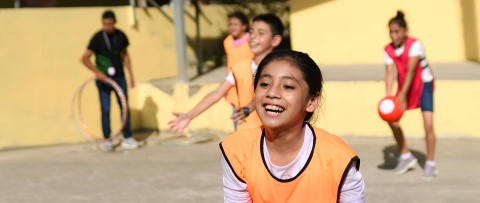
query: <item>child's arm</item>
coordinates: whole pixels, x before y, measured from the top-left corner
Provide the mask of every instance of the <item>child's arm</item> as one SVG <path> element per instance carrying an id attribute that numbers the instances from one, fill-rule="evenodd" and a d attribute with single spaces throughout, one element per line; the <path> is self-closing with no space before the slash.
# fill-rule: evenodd
<path id="1" fill-rule="evenodd" d="M 227 91 L 233 86 L 229 81 L 225 80 L 215 89 L 208 94 L 192 109 L 189 112 L 185 113 L 173 112 L 173 115 L 177 117 L 168 123 L 173 133 L 178 134 L 182 134 L 184 130 L 193 119 L 206 110 L 226 95 Z"/>
<path id="2" fill-rule="evenodd" d="M 394 65 L 392 64 L 386 64 L 386 73 L 385 77 L 386 87 L 386 95 L 389 96 L 393 95 L 393 91 L 394 75 Z"/>
<path id="3" fill-rule="evenodd" d="M 403 85 L 398 96 L 398 100 L 403 104 L 403 107 L 406 107 L 407 97 L 407 93 L 408 93 L 414 78 L 415 72 L 416 69 L 420 60 L 419 56 L 415 56 L 413 57 L 409 57 L 406 75 L 405 78 Z"/>
<path id="4" fill-rule="evenodd" d="M 248 203 L 252 202 L 252 201 L 247 189 L 247 185 L 244 183 L 239 181 L 236 177 L 234 173 L 227 162 L 226 163 L 225 157 L 222 156 L 221 164 L 222 166 L 223 176 L 223 180 L 224 202 L 227 203 L 240 203 L 238 202 L 244 203 Z"/>
<path id="5" fill-rule="evenodd" d="M 95 73 L 95 76 L 97 80 L 102 81 L 106 81 L 107 77 L 107 76 L 98 69 L 90 60 L 90 57 L 95 53 L 91 50 L 87 49 L 85 53 L 83 54 L 81 58 L 81 62 L 90 70 Z"/>
<path id="6" fill-rule="evenodd" d="M 127 48 L 125 48 L 123 52 L 123 64 L 126 68 L 129 74 L 130 78 L 130 84 L 131 88 L 134 88 L 135 86 L 135 80 L 131 66 L 131 60 L 129 55 L 127 51 Z"/>
<path id="7" fill-rule="evenodd" d="M 356 164 L 353 164 L 349 170 L 346 178 L 342 186 L 341 192 L 339 200 L 340 203 L 352 202 L 359 203 L 365 203 L 366 201 L 364 192 L 365 190 L 365 185 L 362 174 L 356 169 Z"/>

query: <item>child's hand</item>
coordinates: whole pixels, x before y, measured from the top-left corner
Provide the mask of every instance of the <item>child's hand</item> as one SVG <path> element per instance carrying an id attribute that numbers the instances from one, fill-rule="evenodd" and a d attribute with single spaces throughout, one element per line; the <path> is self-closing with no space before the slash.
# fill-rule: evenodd
<path id="1" fill-rule="evenodd" d="M 242 108 L 235 108 L 234 111 L 234 113 L 231 118 L 235 123 L 240 124 L 244 122 L 245 122 L 246 114 L 245 116 L 244 112 Z"/>
<path id="2" fill-rule="evenodd" d="M 184 129 L 187 127 L 191 120 L 187 115 L 188 114 L 183 113 L 173 112 L 172 114 L 177 117 L 175 119 L 168 122 L 168 124 L 170 127 L 171 132 L 176 135 L 180 135 L 183 134 Z"/>
<path id="3" fill-rule="evenodd" d="M 135 88 L 136 84 L 135 79 L 133 78 L 131 78 L 130 83 L 131 88 Z"/>
<path id="4" fill-rule="evenodd" d="M 405 111 L 407 107 L 407 101 L 406 96 L 404 96 L 400 94 L 399 94 L 397 98 L 401 105 L 402 109 L 403 110 Z"/>

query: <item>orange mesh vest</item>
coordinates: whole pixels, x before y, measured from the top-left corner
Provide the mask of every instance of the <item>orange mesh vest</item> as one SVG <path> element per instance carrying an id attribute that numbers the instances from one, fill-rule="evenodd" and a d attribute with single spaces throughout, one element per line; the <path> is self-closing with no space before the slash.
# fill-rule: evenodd
<path id="1" fill-rule="evenodd" d="M 249 104 L 253 100 L 254 96 L 254 92 L 253 81 L 254 73 L 252 73 L 251 67 L 253 60 L 249 59 L 250 60 L 243 60 L 239 62 L 232 68 L 232 72 L 234 76 L 235 80 L 235 88 L 230 89 L 236 89 L 237 93 L 237 101 L 233 102 L 236 107 L 243 107 Z M 247 121 L 237 126 L 238 131 L 239 130 L 253 128 L 261 126 L 262 124 L 258 116 L 256 111 L 252 111 L 250 115 L 245 119 Z"/>
<path id="2" fill-rule="evenodd" d="M 306 164 L 299 174 L 295 177 L 285 180 L 278 179 L 271 175 L 264 161 L 263 152 L 263 140 L 264 135 L 261 127 L 242 131 L 238 131 L 224 139 L 220 144 L 223 155 L 238 180 L 247 184 L 247 188 L 250 196 L 255 203 L 263 202 L 284 203 L 288 202 L 299 203 L 320 202 L 324 203 L 333 202 L 338 202 L 342 185 L 352 164 L 356 162 L 357 170 L 360 165 L 360 161 L 355 152 L 339 138 L 323 130 L 308 125 L 312 130 L 314 137 L 314 147 Z"/>
<path id="3" fill-rule="evenodd" d="M 240 61 L 249 59 L 253 59 L 253 54 L 250 49 L 248 43 L 243 43 L 242 45 L 238 46 L 234 46 L 233 42 L 234 40 L 232 35 L 228 35 L 225 39 L 223 43 L 227 58 L 227 72 L 231 71 L 232 67 L 237 63 Z M 228 103 L 233 104 L 233 105 L 237 103 L 237 94 L 236 89 L 233 88 L 228 91 L 226 96 L 225 97 Z"/>

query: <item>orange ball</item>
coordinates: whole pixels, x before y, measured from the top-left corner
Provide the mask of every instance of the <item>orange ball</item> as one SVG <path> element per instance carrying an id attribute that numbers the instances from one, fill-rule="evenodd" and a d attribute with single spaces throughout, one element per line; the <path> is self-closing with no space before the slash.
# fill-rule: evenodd
<path id="1" fill-rule="evenodd" d="M 381 118 L 386 121 L 389 122 L 394 122 L 399 121 L 403 114 L 403 110 L 401 106 L 401 104 L 397 99 L 396 97 L 392 96 L 387 96 L 380 101 L 378 105 L 378 112 Z"/>

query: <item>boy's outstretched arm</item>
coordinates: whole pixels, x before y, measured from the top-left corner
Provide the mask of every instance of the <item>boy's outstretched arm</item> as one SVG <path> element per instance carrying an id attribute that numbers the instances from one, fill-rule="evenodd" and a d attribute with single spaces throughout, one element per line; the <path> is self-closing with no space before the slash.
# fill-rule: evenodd
<path id="1" fill-rule="evenodd" d="M 225 80 L 214 90 L 208 94 L 192 109 L 188 113 L 173 112 L 173 114 L 176 118 L 172 120 L 168 123 L 173 134 L 183 134 L 183 131 L 193 119 L 206 110 L 221 99 L 221 98 L 225 96 L 227 92 L 233 85 L 229 81 Z"/>

